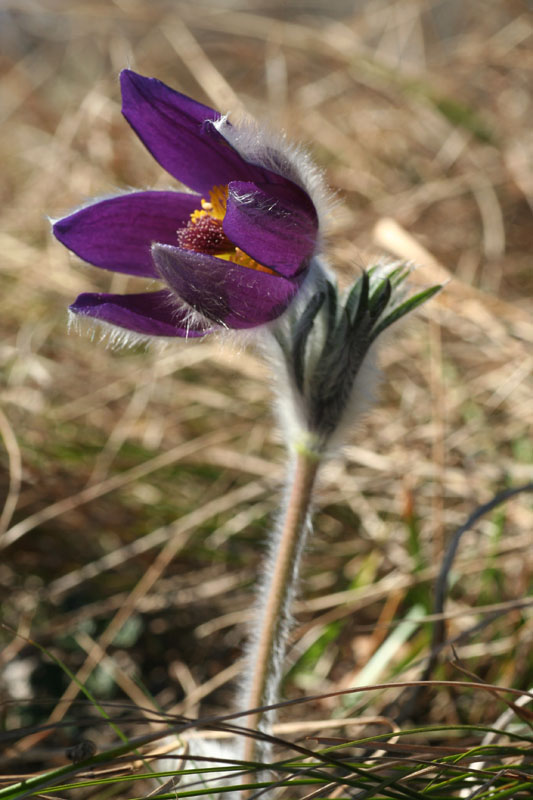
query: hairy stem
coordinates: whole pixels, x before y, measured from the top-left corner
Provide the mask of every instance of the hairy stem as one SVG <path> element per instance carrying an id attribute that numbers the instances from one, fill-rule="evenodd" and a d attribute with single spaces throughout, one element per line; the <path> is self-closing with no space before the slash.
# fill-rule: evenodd
<path id="1" fill-rule="evenodd" d="M 291 483 L 284 510 L 273 538 L 263 571 L 264 577 L 259 596 L 248 662 L 247 682 L 242 700 L 242 707 L 252 709 L 275 703 L 278 699 L 278 693 L 290 624 L 290 609 L 297 585 L 301 557 L 310 526 L 310 508 L 314 484 L 320 462 L 315 453 L 304 451 L 296 454 L 292 468 Z M 264 757 L 268 748 L 260 753 L 258 743 L 249 736 L 245 742 L 244 760 L 254 760 L 258 757 Z M 245 724 L 250 728 L 269 727 L 268 721 L 260 710 L 246 717 Z"/>

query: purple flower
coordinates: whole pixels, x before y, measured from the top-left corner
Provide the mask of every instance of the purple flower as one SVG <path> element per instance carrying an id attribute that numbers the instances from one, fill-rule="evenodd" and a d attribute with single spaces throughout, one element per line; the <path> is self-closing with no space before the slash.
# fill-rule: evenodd
<path id="1" fill-rule="evenodd" d="M 235 127 L 219 113 L 175 91 L 159 81 L 125 70 L 121 75 L 123 114 L 152 155 L 172 176 L 191 189 L 193 193 L 173 191 L 139 191 L 113 196 L 82 208 L 53 224 L 54 235 L 67 247 L 92 265 L 116 272 L 162 281 L 159 290 L 127 295 L 92 293 L 80 294 L 70 311 L 147 336 L 202 336 L 219 326 L 232 329 L 252 328 L 274 320 L 286 310 L 302 286 L 319 247 L 319 223 L 320 181 L 304 154 L 265 139 L 263 132 L 249 124 Z"/>

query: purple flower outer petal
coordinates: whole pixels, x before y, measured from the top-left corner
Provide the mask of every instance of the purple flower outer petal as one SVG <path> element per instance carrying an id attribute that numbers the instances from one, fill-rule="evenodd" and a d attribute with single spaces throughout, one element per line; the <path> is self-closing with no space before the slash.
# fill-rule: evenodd
<path id="1" fill-rule="evenodd" d="M 83 259 L 101 268 L 137 276 L 151 278 L 156 277 L 150 251 L 153 241 L 171 244 L 177 242 L 176 231 L 187 224 L 190 215 L 199 205 L 200 198 L 196 195 L 165 191 L 131 192 L 100 201 L 79 210 L 55 223 L 53 229 L 55 236 L 67 247 Z"/>
<path id="2" fill-rule="evenodd" d="M 229 185 L 227 208 L 223 223 L 224 232 L 231 241 L 260 264 L 272 268 L 286 277 L 292 277 L 305 267 L 317 246 L 318 232 L 318 218 L 312 202 L 304 191 L 292 184 L 276 185 L 233 181 Z"/>
<path id="3" fill-rule="evenodd" d="M 252 269 L 218 258 L 166 245 L 154 245 L 152 249 L 153 259 L 160 276 L 183 301 L 209 319 L 225 327 L 233 329 L 245 329 L 264 324 L 280 316 L 288 306 L 297 292 L 304 277 L 290 279 Z"/>
<path id="4" fill-rule="evenodd" d="M 167 289 L 153 292 L 125 295 L 101 293 L 85 293 L 80 295 L 70 307 L 71 312 L 114 325 L 145 336 L 182 337 L 201 337 L 211 332 L 212 328 L 196 324 L 189 319 L 190 313 L 187 309 L 176 307 L 175 299 Z"/>
<path id="5" fill-rule="evenodd" d="M 207 198 L 210 190 L 217 185 L 226 185 L 233 179 L 285 183 L 285 178 L 246 161 L 239 154 L 216 129 L 212 123 L 221 118 L 220 113 L 172 89 L 157 79 L 144 77 L 130 70 L 123 70 L 121 74 L 122 112 L 128 122 L 158 163 L 178 180 Z"/>

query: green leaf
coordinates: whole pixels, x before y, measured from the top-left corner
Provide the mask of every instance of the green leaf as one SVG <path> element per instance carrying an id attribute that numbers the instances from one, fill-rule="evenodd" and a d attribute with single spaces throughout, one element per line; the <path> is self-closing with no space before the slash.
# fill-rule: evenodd
<path id="1" fill-rule="evenodd" d="M 331 350 L 336 333 L 337 326 L 338 306 L 338 294 L 337 287 L 328 281 L 326 282 L 326 336 L 323 348 L 323 353 L 327 353 Z"/>
<path id="2" fill-rule="evenodd" d="M 369 309 L 371 318 L 376 319 L 380 316 L 389 302 L 392 292 L 392 287 L 388 278 L 384 278 L 378 285 L 369 298 Z"/>
<path id="3" fill-rule="evenodd" d="M 337 287 L 328 281 L 326 282 L 327 302 L 327 307 L 328 331 L 334 329 L 337 317 L 338 301 Z"/>
<path id="4" fill-rule="evenodd" d="M 344 306 L 347 315 L 351 321 L 356 314 L 360 304 L 364 285 L 364 278 L 367 273 L 363 273 L 354 283 L 348 292 Z"/>
<path id="5" fill-rule="evenodd" d="M 376 326 L 372 332 L 372 341 L 389 326 L 431 298 L 441 290 L 442 285 L 437 285 L 421 292 L 411 297 L 395 309 Z"/>
<path id="6" fill-rule="evenodd" d="M 316 316 L 325 301 L 326 294 L 322 289 L 312 297 L 299 319 L 294 332 L 292 352 L 292 361 L 295 379 L 298 389 L 302 392 L 304 379 L 305 353 L 305 349 L 308 337 L 314 323 Z"/>
<path id="7" fill-rule="evenodd" d="M 352 328 L 357 327 L 364 313 L 368 307 L 369 288 L 370 284 L 368 272 L 365 271 L 350 291 L 346 302 L 345 307 L 350 317 Z"/>
<path id="8" fill-rule="evenodd" d="M 388 275 L 388 279 L 391 283 L 392 287 L 395 288 L 401 284 L 409 275 L 411 272 L 411 268 L 404 263 L 402 263 L 399 267 L 391 271 Z"/>

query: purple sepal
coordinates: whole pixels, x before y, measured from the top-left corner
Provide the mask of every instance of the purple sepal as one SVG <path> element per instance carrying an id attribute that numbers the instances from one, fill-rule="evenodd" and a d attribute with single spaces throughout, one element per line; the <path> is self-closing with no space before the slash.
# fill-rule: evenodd
<path id="1" fill-rule="evenodd" d="M 173 90 L 157 79 L 144 77 L 126 69 L 121 74 L 122 113 L 155 159 L 173 176 L 187 186 L 205 195 L 217 184 L 226 185 L 232 177 L 241 175 L 243 160 L 219 136 L 205 135 L 206 122 L 220 119 L 220 113 Z"/>
<path id="2" fill-rule="evenodd" d="M 125 295 L 101 293 L 85 293 L 80 295 L 69 308 L 73 313 L 88 317 L 117 326 L 145 336 L 180 337 L 202 337 L 213 330 L 193 322 L 189 311 L 176 305 L 176 301 L 167 290 L 153 292 Z"/>
<path id="3" fill-rule="evenodd" d="M 292 184 L 278 185 L 233 181 L 229 185 L 227 208 L 223 226 L 227 237 L 256 261 L 275 270 L 286 277 L 292 277 L 305 267 L 316 246 L 318 231 L 318 220 L 314 207 L 303 190 Z"/>
<path id="4" fill-rule="evenodd" d="M 152 278 L 156 277 L 150 251 L 152 243 L 156 242 L 172 244 L 176 243 L 176 231 L 187 224 L 190 215 L 199 205 L 199 199 L 197 195 L 168 191 L 145 191 L 126 194 L 103 200 L 83 208 L 56 222 L 53 227 L 53 232 L 59 241 L 81 258 L 98 267 L 135 276 Z"/>
<path id="5" fill-rule="evenodd" d="M 144 77 L 130 70 L 123 70 L 121 74 L 122 112 L 126 119 L 149 151 L 164 169 L 184 184 L 207 197 L 210 190 L 217 185 L 226 185 L 232 180 L 286 183 L 286 178 L 247 161 L 234 149 L 216 129 L 213 123 L 221 118 L 220 113 L 172 89 L 157 79 Z"/>
<path id="6" fill-rule="evenodd" d="M 281 276 L 262 272 L 214 257 L 166 245 L 153 245 L 152 256 L 160 276 L 181 299 L 208 319 L 225 327 L 236 329 L 245 329 L 264 324 L 280 316 L 290 303 L 302 283 L 299 278 L 289 280 Z"/>

